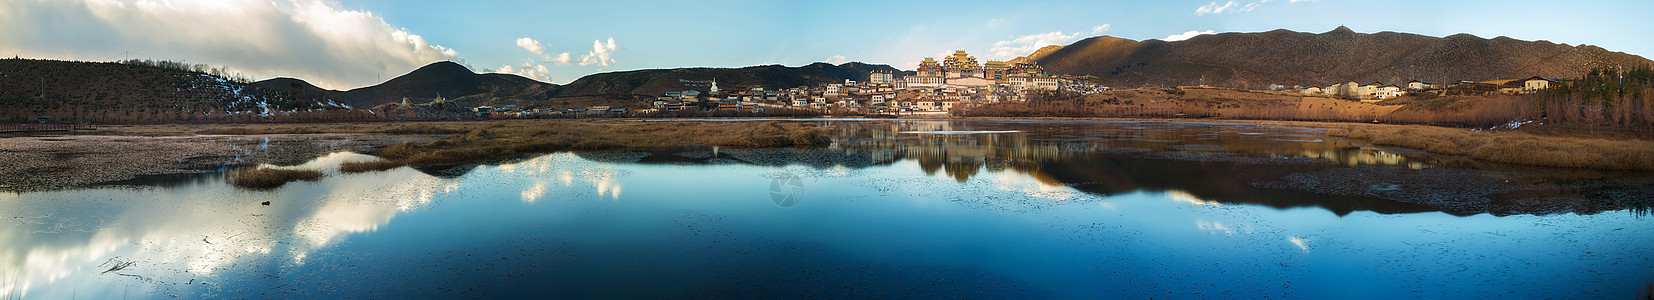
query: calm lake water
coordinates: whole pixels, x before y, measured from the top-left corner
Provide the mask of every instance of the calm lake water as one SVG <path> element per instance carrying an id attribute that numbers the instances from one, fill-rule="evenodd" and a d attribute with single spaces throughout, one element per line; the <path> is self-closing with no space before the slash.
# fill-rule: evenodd
<path id="1" fill-rule="evenodd" d="M 694 147 L 658 152 L 555 153 L 501 164 L 434 170 L 404 169 L 341 175 L 337 164 L 374 157 L 347 152 L 333 153 L 294 167 L 326 170 L 328 177 L 268 191 L 243 190 L 227 185 L 223 174 L 159 177 L 83 189 L 0 195 L 0 293 L 5 299 L 136 298 L 712 298 L 1378 298 L 1631 298 L 1654 278 L 1654 218 L 1647 216 L 1650 174 L 1517 167 L 1357 144 L 1325 136 L 1325 130 L 1219 123 L 1050 121 L 819 121 L 840 133 L 832 148 L 736 150 Z"/>

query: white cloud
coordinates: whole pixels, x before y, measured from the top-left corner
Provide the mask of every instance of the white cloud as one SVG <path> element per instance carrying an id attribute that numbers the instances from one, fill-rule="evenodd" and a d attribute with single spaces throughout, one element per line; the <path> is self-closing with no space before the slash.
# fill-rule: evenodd
<path id="1" fill-rule="evenodd" d="M 523 37 L 516 40 L 516 45 L 534 54 L 542 54 L 545 49 L 541 43 L 533 39 L 527 37 Z"/>
<path id="2" fill-rule="evenodd" d="M 1229 12 L 1234 12 L 1231 10 L 1235 8 L 1239 5 L 1234 1 L 1228 1 L 1227 3 L 1220 6 L 1217 2 L 1213 2 L 1207 5 L 1197 8 L 1195 14 L 1198 16 L 1208 14 L 1219 14 Z"/>
<path id="3" fill-rule="evenodd" d="M 1192 30 L 1184 33 L 1172 35 L 1165 38 L 1163 40 L 1168 42 L 1173 41 L 1181 41 L 1186 40 L 1192 38 L 1196 36 L 1203 35 L 1215 34 L 1216 32 L 1212 30 L 1200 31 L 1196 31 Z"/>
<path id="4" fill-rule="evenodd" d="M 1104 24 L 1092 28 L 1090 32 L 1091 35 L 1095 35 L 1100 34 L 1110 29 L 1111 29 L 1111 24 Z"/>
<path id="5" fill-rule="evenodd" d="M 1221 5 L 1216 2 L 1212 2 L 1207 5 L 1202 6 L 1196 9 L 1195 14 L 1198 16 L 1209 14 L 1232 14 L 1252 11 L 1267 3 L 1272 2 L 1276 0 L 1259 0 L 1261 1 L 1243 4 L 1233 1 L 1228 1 Z M 1289 0 L 1288 3 L 1311 2 L 1315 2 L 1318 0 Z"/>
<path id="6" fill-rule="evenodd" d="M 519 66 L 507 65 L 503 65 L 496 70 L 495 73 L 508 74 L 513 74 L 544 82 L 551 82 L 549 68 L 543 65 L 534 63 L 530 61 Z"/>
<path id="7" fill-rule="evenodd" d="M 1092 28 L 1091 31 L 1068 34 L 1058 31 L 1017 37 L 1013 39 L 995 42 L 989 51 L 993 58 L 1008 59 L 1028 55 L 1045 46 L 1066 44 L 1086 35 L 1096 35 L 1111 29 L 1111 24 L 1104 24 Z"/>
<path id="8" fill-rule="evenodd" d="M 823 60 L 830 64 L 837 65 L 846 63 L 850 61 L 849 59 L 842 55 L 836 55 Z"/>
<path id="9" fill-rule="evenodd" d="M 570 53 L 564 52 L 557 56 L 547 60 L 563 66 L 571 63 Z"/>
<path id="10" fill-rule="evenodd" d="M 579 63 L 582 66 L 586 66 L 596 64 L 607 67 L 615 61 L 612 58 L 612 52 L 617 49 L 614 39 L 610 37 L 605 44 L 602 40 L 594 40 L 593 50 L 587 54 L 582 56 Z"/>
<path id="11" fill-rule="evenodd" d="M 374 84 L 382 76 L 395 76 L 436 61 L 459 59 L 455 50 L 431 43 L 420 36 L 389 24 L 371 12 L 343 9 L 332 3 L 318 0 L 49 0 L 0 0 L 0 28 L 9 28 L 0 32 L 0 53 L 54 59 L 105 61 L 122 59 L 128 51 L 132 58 L 163 59 L 222 66 L 259 78 L 279 76 L 299 77 L 325 88 L 345 89 Z"/>

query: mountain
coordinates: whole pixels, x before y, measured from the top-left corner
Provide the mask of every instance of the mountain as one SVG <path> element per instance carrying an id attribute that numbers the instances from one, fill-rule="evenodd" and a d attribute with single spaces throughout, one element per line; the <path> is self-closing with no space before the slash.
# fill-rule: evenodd
<path id="1" fill-rule="evenodd" d="M 439 95 L 462 106 L 493 105 L 527 105 L 568 102 L 574 104 L 589 102 L 563 100 L 544 102 L 552 98 L 607 95 L 630 99 L 629 95 L 658 95 L 668 91 L 693 90 L 706 91 L 709 87 L 703 82 L 715 79 L 724 88 L 754 86 L 781 88 L 866 79 L 873 70 L 900 71 L 887 65 L 875 65 L 853 62 L 837 65 L 818 63 L 797 67 L 772 65 L 737 68 L 694 68 L 654 69 L 590 74 L 563 86 L 541 82 L 511 74 L 476 74 L 464 66 L 451 62 L 437 62 L 377 85 L 344 91 L 325 90 L 298 79 L 278 78 L 255 82 L 252 86 L 281 91 L 301 98 L 322 101 L 332 100 L 359 108 L 369 108 L 388 103 L 396 103 L 407 97 L 415 103 L 427 102 Z"/>
<path id="2" fill-rule="evenodd" d="M 39 116 L 51 116 L 55 121 L 76 122 L 110 122 L 117 123 L 183 121 L 235 121 L 286 114 L 298 114 L 321 118 L 347 118 L 351 114 L 339 104 L 320 98 L 298 99 L 278 91 L 203 72 L 204 66 L 191 67 L 180 62 L 157 61 L 101 62 L 85 62 L 25 59 L 0 59 L 0 122 L 32 121 Z M 303 82 L 277 81 L 270 84 L 295 84 Z"/>
<path id="3" fill-rule="evenodd" d="M 559 86 L 534 80 L 516 75 L 492 73 L 478 74 L 457 63 L 444 61 L 430 64 L 380 84 L 346 91 L 325 90 L 298 79 L 288 78 L 277 78 L 252 83 L 253 86 L 285 91 L 301 97 L 315 99 L 331 99 L 359 108 L 371 108 L 382 104 L 401 102 L 403 98 L 409 98 L 413 102 L 427 102 L 440 96 L 464 106 L 487 105 L 526 104 L 547 99 L 554 95 Z"/>
<path id="4" fill-rule="evenodd" d="M 753 86 L 763 86 L 771 88 L 787 88 L 825 83 L 842 82 L 846 80 L 867 81 L 870 72 L 875 70 L 900 71 L 887 65 L 876 65 L 851 62 L 839 65 L 816 63 L 799 67 L 787 67 L 779 65 L 770 65 L 736 68 L 695 68 L 657 69 L 602 73 L 585 76 L 562 87 L 559 96 L 614 94 L 658 95 L 667 91 L 696 90 L 706 91 L 708 87 L 684 81 L 703 81 L 716 80 L 721 88 Z"/>
<path id="5" fill-rule="evenodd" d="M 1008 64 L 1013 64 L 1030 62 L 1034 62 L 1064 48 L 1060 45 L 1049 45 L 1044 47 L 1043 47 L 1026 56 L 1018 57 L 1007 61 Z"/>
<path id="6" fill-rule="evenodd" d="M 1573 46 L 1542 41 L 1525 41 L 1504 37 L 1485 39 L 1467 34 L 1438 37 L 1393 32 L 1359 33 L 1343 26 L 1320 34 L 1282 30 L 1254 33 L 1228 33 L 1198 36 L 1184 41 L 1132 40 L 1108 36 L 1093 37 L 1076 42 L 1035 60 L 1048 71 L 1059 74 L 1098 76 L 1104 84 L 1125 87 L 1144 85 L 1208 85 L 1247 88 L 1261 88 L 1270 84 L 1293 85 L 1314 85 L 1344 81 L 1400 83 L 1416 79 L 1434 82 L 1523 78 L 1533 76 L 1576 78 L 1596 67 L 1628 66 L 1651 63 L 1647 58 L 1587 45 Z"/>

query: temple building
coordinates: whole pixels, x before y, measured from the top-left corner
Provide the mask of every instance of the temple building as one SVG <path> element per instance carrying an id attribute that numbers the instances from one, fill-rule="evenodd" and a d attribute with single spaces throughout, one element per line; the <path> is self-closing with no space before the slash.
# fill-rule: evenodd
<path id="1" fill-rule="evenodd" d="M 943 67 L 936 61 L 933 58 L 927 57 L 921 61 L 917 71 L 917 76 L 921 76 L 944 77 L 944 72 Z"/>
<path id="2" fill-rule="evenodd" d="M 996 82 L 1000 82 L 1005 80 L 1009 67 L 1004 61 L 993 61 L 991 60 L 986 63 L 983 68 L 984 78 Z"/>
<path id="3" fill-rule="evenodd" d="M 945 77 L 950 78 L 975 77 L 983 77 L 981 71 L 982 69 L 975 58 L 970 56 L 964 50 L 958 50 L 951 56 L 944 58 L 943 66 L 946 72 Z"/>
<path id="4" fill-rule="evenodd" d="M 1009 68 L 1008 74 L 1016 74 L 1039 75 L 1045 74 L 1045 70 L 1040 66 L 1034 63 L 1023 62 L 1025 63 L 1017 63 Z"/>

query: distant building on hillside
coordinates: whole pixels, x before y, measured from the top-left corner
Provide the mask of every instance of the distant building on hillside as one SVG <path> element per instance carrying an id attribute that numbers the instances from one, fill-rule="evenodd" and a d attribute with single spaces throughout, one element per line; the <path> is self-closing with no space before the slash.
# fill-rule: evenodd
<path id="1" fill-rule="evenodd" d="M 993 82 L 981 77 L 960 77 L 958 78 L 950 78 L 946 79 L 946 84 L 971 87 L 985 87 L 991 85 Z"/>
<path id="2" fill-rule="evenodd" d="M 1322 95 L 1322 88 L 1318 86 L 1310 86 L 1308 87 L 1301 88 L 1300 93 L 1308 95 Z"/>
<path id="3" fill-rule="evenodd" d="M 1376 88 L 1374 96 L 1379 99 L 1392 99 L 1400 96 L 1404 94 L 1401 87 L 1394 85 L 1384 85 Z"/>
<path id="4" fill-rule="evenodd" d="M 1006 80 L 1007 73 L 1010 67 L 1004 61 L 988 61 L 983 68 L 983 77 L 991 81 L 1000 82 Z"/>
<path id="5" fill-rule="evenodd" d="M 1523 80 L 1523 88 L 1524 92 L 1534 92 L 1540 90 L 1549 89 L 1551 85 L 1558 82 L 1557 80 L 1544 78 L 1539 76 L 1536 76 Z"/>
<path id="6" fill-rule="evenodd" d="M 1336 83 L 1327 86 L 1322 89 L 1323 94 L 1336 97 L 1353 98 L 1358 97 L 1360 84 L 1353 81 L 1346 81 L 1342 82 Z"/>
<path id="7" fill-rule="evenodd" d="M 894 76 L 893 72 L 885 70 L 875 70 L 870 73 L 870 77 L 868 81 L 873 84 L 881 84 L 892 83 L 894 80 Z"/>
<path id="8" fill-rule="evenodd" d="M 1407 83 L 1407 89 L 1416 91 L 1434 89 L 1436 88 L 1435 84 L 1426 81 L 1418 80 L 1412 80 Z"/>
<path id="9" fill-rule="evenodd" d="M 932 58 L 926 56 L 920 63 L 917 70 L 917 76 L 928 76 L 940 78 L 945 75 L 943 68 L 939 63 Z"/>
<path id="10" fill-rule="evenodd" d="M 943 66 L 945 73 L 945 77 L 950 78 L 973 77 L 982 77 L 981 68 L 976 59 L 970 56 L 964 50 L 957 50 L 953 55 L 944 58 Z"/>
<path id="11" fill-rule="evenodd" d="M 920 76 L 910 76 L 902 78 L 906 81 L 906 88 L 927 87 L 936 87 L 944 84 L 944 78 L 940 76 L 928 76 L 922 75 Z"/>

